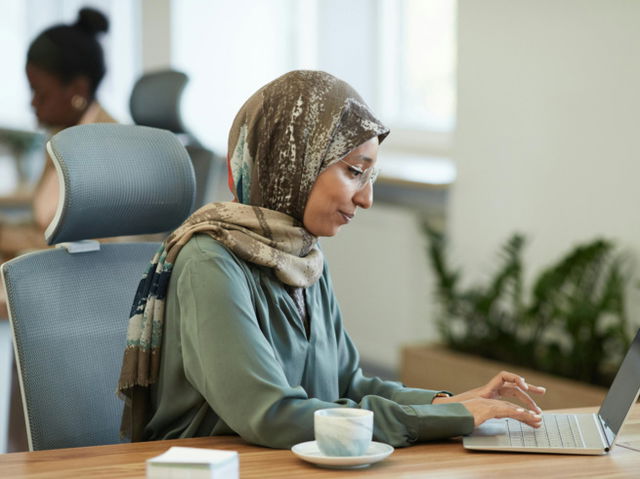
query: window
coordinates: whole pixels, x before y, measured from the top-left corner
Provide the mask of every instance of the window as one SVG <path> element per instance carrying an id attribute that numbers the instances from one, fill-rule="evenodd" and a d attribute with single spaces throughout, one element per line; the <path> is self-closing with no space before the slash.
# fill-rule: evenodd
<path id="1" fill-rule="evenodd" d="M 223 1 L 173 0 L 172 5 L 172 67 L 187 73 L 190 78 L 184 93 L 182 115 L 188 128 L 203 142 L 222 154 L 226 153 L 227 137 L 233 118 L 242 104 L 253 92 L 276 77 L 305 63 L 307 68 L 313 68 L 313 59 L 306 62 L 298 61 L 298 57 L 308 54 L 309 48 L 304 49 L 305 32 L 297 28 L 296 18 L 309 2 L 298 0 L 236 0 L 232 2 Z"/>
<path id="2" fill-rule="evenodd" d="M 451 132 L 455 126 L 455 0 L 383 0 L 380 4 L 380 16 L 381 50 L 379 99 L 382 113 L 388 121 L 401 128 L 439 132 Z"/>
<path id="3" fill-rule="evenodd" d="M 408 144 L 413 151 L 442 153 L 455 124 L 455 0 L 295 0 L 238 0 L 233 2 L 188 0 L 172 0 L 172 65 L 190 75 L 191 80 L 185 92 L 183 118 L 197 137 L 220 153 L 226 152 L 227 135 L 235 113 L 250 94 L 269 81 L 291 69 L 306 68 L 325 70 L 347 81 L 355 87 L 383 120 L 395 130 L 388 144 L 400 150 Z"/>
<path id="4" fill-rule="evenodd" d="M 380 34 L 380 51 L 377 76 L 379 80 L 377 88 L 378 111 L 394 132 L 386 142 L 384 172 L 387 177 L 417 184 L 446 185 L 452 184 L 456 176 L 455 166 L 449 158 L 456 121 L 456 0 L 379 0 L 378 30 Z"/>

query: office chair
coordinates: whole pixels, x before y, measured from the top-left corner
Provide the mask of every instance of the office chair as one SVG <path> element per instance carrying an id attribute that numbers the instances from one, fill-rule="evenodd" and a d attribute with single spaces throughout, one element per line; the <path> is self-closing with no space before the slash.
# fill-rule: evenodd
<path id="1" fill-rule="evenodd" d="M 1 270 L 4 279 L 30 450 L 86 446 L 120 442 L 119 429 L 123 403 L 115 394 L 124 349 L 130 309 L 138 283 L 160 243 L 103 243 L 90 239 L 168 231 L 178 226 L 190 213 L 194 205 L 195 181 L 191 161 L 179 140 L 171 132 L 147 127 L 110 124 L 91 124 L 72 127 L 55 135 L 46 147 L 59 173 L 61 195 L 56 214 L 45 234 L 48 243 L 58 247 L 23 255 L 2 265 Z"/>
<path id="2" fill-rule="evenodd" d="M 182 94 L 189 80 L 187 75 L 181 72 L 173 70 L 163 70 L 145 74 L 136 81 L 130 97 L 130 112 L 133 120 L 136 124 L 165 129 L 177 134 L 183 143 L 192 160 L 196 178 L 196 209 L 208 202 L 215 194 L 216 178 L 226 174 L 226 165 L 224 160 L 202 145 L 188 130 L 185 126 L 181 116 L 181 104 Z"/>

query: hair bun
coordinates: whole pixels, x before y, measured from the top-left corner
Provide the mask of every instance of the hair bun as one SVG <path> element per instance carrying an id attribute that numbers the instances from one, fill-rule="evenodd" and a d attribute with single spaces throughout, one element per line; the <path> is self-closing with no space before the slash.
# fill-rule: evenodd
<path id="1" fill-rule="evenodd" d="M 109 23 L 107 17 L 99 11 L 92 8 L 82 8 L 78 14 L 78 18 L 73 26 L 87 33 L 94 35 L 98 33 L 103 33 L 108 31 Z"/>

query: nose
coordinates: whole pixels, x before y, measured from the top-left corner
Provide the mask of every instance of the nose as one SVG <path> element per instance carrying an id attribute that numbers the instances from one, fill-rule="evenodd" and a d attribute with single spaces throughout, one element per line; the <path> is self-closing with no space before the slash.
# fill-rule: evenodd
<path id="1" fill-rule="evenodd" d="M 371 182 L 367 182 L 365 186 L 354 194 L 353 199 L 354 204 L 360 208 L 367 209 L 371 207 L 373 203 L 373 186 Z"/>

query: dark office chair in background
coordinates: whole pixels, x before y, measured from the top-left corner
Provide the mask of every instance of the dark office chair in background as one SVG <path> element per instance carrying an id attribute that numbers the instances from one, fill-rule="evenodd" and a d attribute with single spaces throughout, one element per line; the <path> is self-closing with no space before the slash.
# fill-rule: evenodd
<path id="1" fill-rule="evenodd" d="M 120 442 L 119 427 L 123 403 L 115 394 L 126 337 L 130 309 L 138 283 L 158 248 L 159 243 L 102 243 L 90 239 L 163 232 L 174 229 L 189 215 L 194 206 L 195 182 L 191 161 L 184 147 L 174 134 L 164 130 L 139 126 L 110 124 L 92 124 L 69 128 L 55 135 L 46 147 L 63 180 L 58 210 L 46 233 L 47 242 L 58 247 L 21 256 L 2 265 L 1 270 L 5 284 L 30 450 L 86 446 Z"/>
<path id="2" fill-rule="evenodd" d="M 224 161 L 200 143 L 186 128 L 181 116 L 181 102 L 182 94 L 188 81 L 188 76 L 181 72 L 173 70 L 163 70 L 145 74 L 136 81 L 130 97 L 130 112 L 133 120 L 136 124 L 165 129 L 177 134 L 183 143 L 192 160 L 196 178 L 196 209 L 206 203 L 215 193 L 213 188 L 218 183 L 214 180 L 226 174 Z"/>

